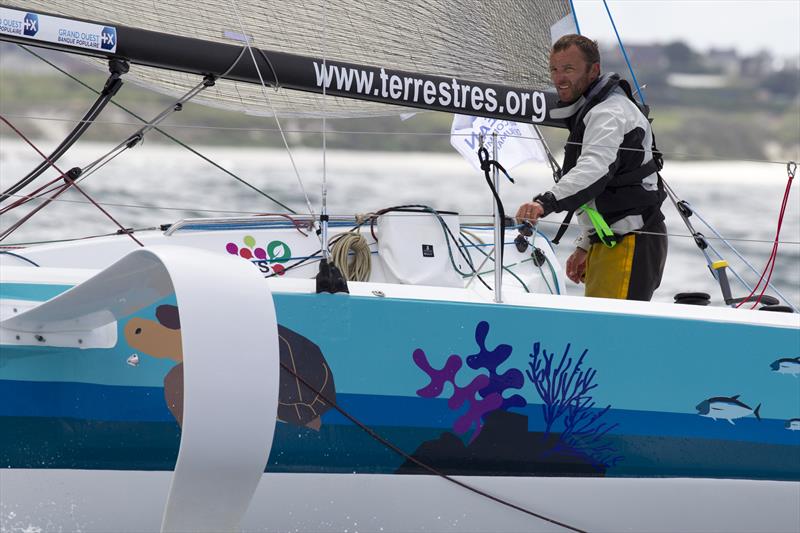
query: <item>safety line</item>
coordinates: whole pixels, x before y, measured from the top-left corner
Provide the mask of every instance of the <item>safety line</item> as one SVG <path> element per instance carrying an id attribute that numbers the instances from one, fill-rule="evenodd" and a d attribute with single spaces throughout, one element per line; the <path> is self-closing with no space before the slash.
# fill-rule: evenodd
<path id="1" fill-rule="evenodd" d="M 79 192 L 105 215 L 124 232 L 125 228 L 109 213 L 86 193 L 82 188 L 77 185 L 77 180 L 73 178 L 67 181 L 63 187 L 55 194 L 54 198 L 72 187 Z M 67 178 L 68 174 L 60 170 L 50 158 L 41 151 L 19 130 L 4 117 L 0 114 L 0 119 L 4 122 L 24 140 L 42 157 L 49 163 L 51 167 L 61 174 L 58 179 Z M 3 231 L 0 235 L 0 241 L 5 239 L 20 227 L 39 211 L 51 202 L 47 201 L 37 207 L 25 216 L 16 222 L 7 230 Z M 145 246 L 131 234 L 127 233 L 132 240 L 141 246 Z"/>
<path id="2" fill-rule="evenodd" d="M 296 378 L 306 387 L 372 438 L 380 443 L 406 460 L 411 462 L 430 473 L 438 476 L 469 491 L 521 512 L 577 533 L 587 533 L 587 531 L 535 512 L 531 510 L 494 495 L 488 493 L 467 483 L 461 481 L 445 473 L 410 455 L 366 425 L 352 415 L 316 387 L 312 385 L 289 366 L 280 361 L 280 366 Z"/>
<path id="3" fill-rule="evenodd" d="M 175 207 L 120 203 L 116 202 L 98 202 L 101 206 L 122 207 L 134 209 L 144 209 L 166 211 L 192 211 L 206 213 L 223 213 L 247 215 L 262 215 L 264 211 L 255 211 L 186 207 Z M 716 240 L 734 242 L 764 243 L 773 244 L 775 240 L 769 239 L 756 239 L 734 238 L 712 237 L 706 236 L 706 240 Z M 581 229 L 590 229 L 593 227 L 575 222 L 566 224 L 559 222 L 540 219 L 536 223 L 552 226 L 565 226 Z M 665 233 L 635 230 L 630 233 L 649 235 L 662 235 L 670 237 L 691 238 L 694 236 L 685 234 Z M 485 214 L 473 214 L 463 213 L 459 216 L 491 219 L 493 215 Z M 89 204 L 87 201 L 58 198 L 54 202 Z M 332 213 L 330 218 L 353 218 L 353 213 Z M 779 244 L 794 245 L 800 245 L 800 241 L 793 241 L 781 240 Z M 23 195 L 12 195 L 16 197 L 30 198 L 34 201 L 42 199 Z M 506 229 L 513 229 L 511 225 Z M 391 216 L 390 213 L 382 216 Z"/>
<path id="4" fill-rule="evenodd" d="M 194 154 L 256 192 L 274 202 L 294 215 L 294 210 L 248 182 L 175 137 L 162 129 L 168 126 L 163 126 L 154 128 L 157 132 Z M 62 68 L 25 46 L 18 44 L 18 46 L 79 84 L 96 94 L 101 94 L 92 87 Z M 147 120 L 112 99 L 110 103 L 137 119 L 140 122 L 122 122 L 95 120 L 85 122 L 112 125 L 118 125 L 141 126 Z M 36 117 L 27 117 L 19 115 L 5 115 L 20 118 L 27 118 L 37 120 L 50 120 L 75 122 L 71 119 Z M 168 127 L 186 127 L 179 125 L 172 125 Z M 202 126 L 189 126 L 195 129 Z"/>
<path id="5" fill-rule="evenodd" d="M 321 135 L 324 131 L 311 129 L 291 129 L 236 127 L 180 124 L 161 125 L 157 130 L 168 138 L 175 139 L 164 131 L 164 129 L 199 129 L 204 130 L 278 133 L 282 132 L 289 133 Z M 667 151 L 659 149 L 658 151 L 665 156 L 676 157 L 696 162 L 709 161 L 743 162 L 786 165 L 787 160 L 781 160 L 741 158 L 718 155 L 696 154 L 689 152 Z M 335 130 L 336 134 L 357 135 L 396 136 L 440 137 L 469 137 L 473 134 L 452 134 L 448 132 L 401 132 L 354 130 Z M 586 143 L 567 141 L 563 144 L 575 145 L 585 147 L 612 148 L 625 151 L 650 153 L 654 150 L 630 147 L 613 146 L 595 143 Z M 18 114 L 6 114 L 7 117 L 34 120 L 76 123 L 78 119 L 71 119 Z M 132 126 L 138 126 L 142 124 L 133 122 L 107 121 L 96 120 L 91 122 L 107 125 Z M 541 141 L 540 137 L 508 134 L 509 138 Z M 223 168 L 217 167 L 251 187 L 253 187 Z M 187 147 L 199 156 L 205 159 L 202 155 Z M 800 159 L 800 153 L 793 158 Z"/>

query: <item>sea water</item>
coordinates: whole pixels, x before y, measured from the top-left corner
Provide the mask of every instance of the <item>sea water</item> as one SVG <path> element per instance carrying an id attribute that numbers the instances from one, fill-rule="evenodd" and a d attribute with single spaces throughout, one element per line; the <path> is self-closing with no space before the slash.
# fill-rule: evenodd
<path id="1" fill-rule="evenodd" d="M 327 205 L 330 214 L 352 215 L 404 204 L 422 204 L 467 215 L 482 215 L 487 222 L 492 211 L 492 197 L 483 176 L 457 154 L 333 151 L 294 149 L 291 159 L 286 150 L 202 146 L 194 148 L 253 186 L 300 213 L 320 212 L 323 169 L 328 183 Z M 287 210 L 181 147 L 145 143 L 124 153 L 79 183 L 80 187 L 126 227 L 141 228 L 171 223 L 183 218 L 283 212 Z M 737 249 L 759 274 L 754 273 L 695 215 L 690 220 L 740 276 L 751 285 L 757 281 L 771 253 L 787 176 L 785 164 L 723 161 L 705 162 L 668 161 L 662 175 L 680 197 Z M 71 190 L 40 211 L 1 244 L 26 243 L 112 233 L 118 228 L 79 193 Z M 669 237 L 669 253 L 663 280 L 653 300 L 672 301 L 676 292 L 707 291 L 715 304 L 721 303 L 720 289 L 709 272 L 705 258 L 669 200 L 664 205 Z M 800 303 L 800 184 L 794 184 L 788 201 L 772 283 L 797 307 Z M 520 204 L 553 185 L 553 179 L 546 163 L 528 163 L 511 170 L 515 185 L 503 179 L 499 190 L 507 213 L 513 215 Z M 42 160 L 30 146 L 4 135 L 0 140 L 0 185 L 4 191 Z M 84 166 L 110 149 L 108 144 L 81 143 L 56 163 L 62 170 Z M 572 243 L 578 229 L 571 228 L 556 251 L 563 264 L 574 249 Z M 539 229 L 552 238 L 563 215 L 554 213 L 541 222 Z M 2 216 L 0 229 L 5 230 L 31 209 L 27 205 Z M 745 296 L 748 292 L 730 272 L 734 296 Z M 569 294 L 582 294 L 583 287 L 567 282 Z M 38 179 L 39 185 L 58 176 L 53 170 Z M 712 261 L 719 258 L 709 247 Z"/>

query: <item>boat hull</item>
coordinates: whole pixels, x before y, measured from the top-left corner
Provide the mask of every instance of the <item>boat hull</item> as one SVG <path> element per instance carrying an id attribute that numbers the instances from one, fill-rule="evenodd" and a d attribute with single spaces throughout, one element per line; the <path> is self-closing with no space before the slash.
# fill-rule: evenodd
<path id="1" fill-rule="evenodd" d="M 624 531 L 653 532 L 674 531 L 751 533 L 755 531 L 796 532 L 800 523 L 800 485 L 792 482 L 692 479 L 636 479 L 485 477 L 458 477 L 460 481 L 548 517 L 587 531 Z M 435 476 L 405 476 L 350 474 L 288 474 L 265 473 L 241 525 L 242 531 L 338 531 L 535 532 L 566 531 L 560 527 L 499 504 Z M 2 501 L 2 529 L 12 532 L 32 526 L 48 530 L 78 530 L 87 532 L 158 531 L 171 477 L 171 472 L 141 472 L 61 470 L 10 470 L 0 472 L 5 496 Z"/>
<path id="2" fill-rule="evenodd" d="M 209 454 L 196 466 L 236 463 L 233 443 L 248 437 L 247 425 L 271 435 L 264 474 L 242 524 L 251 529 L 364 529 L 407 530 L 415 519 L 426 529 L 530 530 L 532 518 L 433 475 L 437 472 L 462 479 L 479 489 L 580 528 L 641 531 L 669 529 L 790 530 L 800 525 L 795 502 L 800 490 L 800 434 L 786 421 L 797 417 L 800 381 L 794 373 L 774 371 L 775 360 L 791 360 L 800 340 L 796 316 L 725 309 L 510 293 L 498 305 L 489 291 L 352 282 L 349 294 L 315 294 L 313 280 L 253 278 L 229 300 L 222 275 L 210 274 L 189 291 L 196 299 L 181 297 L 179 269 L 173 271 L 173 290 L 142 257 L 179 257 L 183 274 L 199 275 L 186 250 L 142 251 L 94 276 L 32 268 L 12 268 L 3 288 L 3 338 L 8 341 L 0 352 L 0 426 L 4 516 L 35 517 L 43 502 L 55 502 L 53 509 L 86 508 L 86 531 L 109 498 L 112 522 L 128 505 L 147 515 L 117 522 L 129 531 L 138 520 L 158 524 L 187 448 Z M 235 303 L 270 292 L 281 351 L 273 373 L 249 362 L 272 349 L 270 325 L 231 319 Z M 278 403 L 253 405 L 242 393 L 270 386 L 279 374 Z M 214 440 L 210 448 L 187 433 L 189 413 Z M 215 476 L 201 476 L 207 512 L 213 514 Z M 206 392 L 194 394 L 202 360 Z M 214 431 L 227 419 L 238 421 L 239 429 Z M 200 309 L 208 310 L 202 323 L 190 319 Z M 65 318 L 73 309 L 80 315 L 73 326 Z M 203 273 L 212 268 L 211 256 L 203 256 Z M 131 490 L 125 479 L 142 481 Z M 621 501 L 629 513 L 616 512 Z"/>

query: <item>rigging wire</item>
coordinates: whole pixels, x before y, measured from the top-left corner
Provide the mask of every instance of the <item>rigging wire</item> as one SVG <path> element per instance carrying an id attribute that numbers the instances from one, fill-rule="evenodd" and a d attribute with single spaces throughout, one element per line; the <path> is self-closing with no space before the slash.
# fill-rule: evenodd
<path id="1" fill-rule="evenodd" d="M 324 146 L 325 140 L 325 136 L 327 129 L 325 125 L 324 124 L 324 118 L 326 117 L 323 117 L 323 132 L 322 130 L 323 136 L 323 147 L 326 147 Z M 275 72 L 274 73 L 274 69 L 269 62 L 269 58 L 265 58 L 270 65 L 270 68 L 273 68 L 273 74 L 275 75 L 276 79 L 276 86 L 277 84 L 277 76 Z M 758 161 L 761 162 L 780 163 L 782 164 L 784 162 L 769 161 Z M 755 240 L 753 239 L 748 241 L 761 242 L 767 242 L 765 241 Z M 366 133 L 372 133 L 379 134 L 384 132 L 363 132 Z M 251 57 L 253 57 L 254 62 L 256 60 L 255 59 L 252 55 L 252 49 L 250 49 Z M 730 244 L 728 242 L 721 238 L 721 236 L 720 237 L 726 244 Z M 732 240 L 737 240 L 746 241 L 745 239 L 734 239 Z M 262 81 L 262 89 L 264 88 L 263 85 L 264 85 L 263 78 Z M 244 48 L 240 54 L 240 59 L 241 57 L 241 53 L 244 53 Z M 257 50 L 261 52 L 263 56 L 263 52 L 261 50 Z M 107 161 L 102 163 L 103 165 L 107 163 Z M 719 255 L 717 251 L 715 250 L 713 251 Z M 520 136 L 518 137 L 527 138 L 524 136 Z M 551 160 L 551 169 L 553 165 Z M 81 179 L 85 178 L 87 176 L 83 176 Z M 537 131 L 538 134 L 541 135 L 540 132 Z M 684 235 L 680 235 L 681 237 L 685 237 Z M 759 160 L 749 160 L 752 161 L 757 161 Z M 256 63 L 256 67 L 258 70 L 258 67 Z M 541 138 L 541 136 L 539 140 L 543 140 Z M 639 150 L 646 151 L 642 149 L 641 149 Z M 612 20 L 612 25 L 613 23 L 613 18 Z M 249 47 L 249 42 L 248 44 L 248 49 Z M 64 199 L 60 199 L 58 200 L 62 200 Z M 737 255 L 739 255 L 737 251 Z M 735 271 L 734 274 L 736 274 Z M 324 160 L 323 163 L 324 165 Z M 313 210 L 312 213 L 313 215 Z M 644 233 L 646 232 L 641 232 Z M 738 278 L 738 273 L 737 276 Z M 741 277 L 740 280 L 741 282 Z"/>
<path id="2" fill-rule="evenodd" d="M 320 238 L 324 261 L 329 263 L 331 256 L 329 248 L 328 233 L 327 192 L 327 127 L 325 111 L 327 88 L 326 84 L 323 84 L 322 89 L 321 107 L 322 113 L 322 173 L 321 196 Z M 327 3 L 322 3 L 323 17 L 322 40 L 322 67 L 324 73 L 327 69 L 326 53 L 327 27 Z"/>
<path id="3" fill-rule="evenodd" d="M 144 246 L 136 237 L 131 234 L 112 216 L 82 190 L 77 184 L 118 156 L 124 151 L 132 148 L 142 141 L 145 135 L 171 114 L 182 109 L 183 104 L 187 102 L 203 90 L 213 85 L 216 78 L 212 75 L 207 75 L 202 82 L 193 88 L 130 136 L 111 150 L 82 169 L 78 167 L 71 169 L 68 173 L 64 173 L 28 139 L 4 117 L 0 116 L 11 128 L 29 144 L 54 168 L 62 175 L 36 190 L 33 195 L 40 195 L 54 193 L 51 198 L 38 206 L 0 235 L 0 242 L 6 238 L 34 216 L 38 212 L 72 186 L 77 190 L 119 227 L 122 232 L 127 234 L 139 245 Z M 18 200 L 2 209 L 0 213 L 4 213 L 28 202 L 31 198 Z M 44 189 L 62 178 L 67 184 L 41 193 Z M 244 52 L 244 48 L 237 58 L 222 75 L 227 75 L 239 61 Z"/>
<path id="4" fill-rule="evenodd" d="M 235 215 L 263 215 L 263 211 L 256 211 L 187 207 L 177 207 L 122 203 L 116 202 L 98 202 L 101 206 L 120 207 L 135 209 L 162 211 L 196 212 L 201 213 L 223 213 Z M 705 236 L 706 240 L 717 240 L 721 241 L 763 244 L 774 244 L 774 239 L 725 238 L 720 235 L 714 237 Z M 561 222 L 551 221 L 541 219 L 536 223 L 552 226 L 566 226 L 579 229 L 590 229 L 593 227 L 574 222 L 565 224 Z M 630 232 L 633 233 L 647 235 L 663 235 L 668 237 L 687 238 L 694 238 L 694 235 L 664 232 L 665 233 L 637 230 Z M 62 198 L 56 198 L 54 202 L 81 204 L 91 204 L 87 201 Z M 491 219 L 492 215 L 486 214 L 480 214 L 462 213 L 461 216 Z M 352 214 L 342 214 L 332 213 L 330 218 L 352 218 Z M 800 245 L 800 241 L 782 240 L 778 242 L 783 245 Z M 13 195 L 22 198 L 28 198 L 35 201 L 41 198 L 24 195 Z M 64 242 L 75 239 L 64 239 L 56 242 Z M 53 241 L 36 241 L 40 242 L 55 242 Z"/>
<path id="5" fill-rule="evenodd" d="M 560 179 L 562 175 L 562 169 L 561 167 L 553 155 L 549 146 L 537 125 L 533 125 L 533 127 L 538 136 L 537 140 L 541 142 L 546 154 L 549 166 L 550 166 L 554 181 L 557 183 Z"/>
<path id="6" fill-rule="evenodd" d="M 278 132 L 321 135 L 323 130 L 305 129 L 289 129 L 217 126 L 190 124 L 171 124 L 160 126 L 157 131 L 186 147 L 164 131 L 164 129 L 191 129 L 225 131 L 257 132 L 274 133 Z M 667 151 L 659 149 L 660 153 L 671 158 L 678 158 L 690 161 L 714 161 L 737 162 L 772 164 L 784 166 L 788 163 L 784 160 L 745 158 L 720 155 L 699 154 L 689 152 Z M 336 134 L 357 135 L 443 137 L 459 136 L 468 137 L 473 134 L 464 134 L 444 132 L 401 132 L 357 130 L 335 130 Z M 653 151 L 641 148 L 613 146 L 596 143 L 586 143 L 570 141 L 565 141 L 564 145 L 576 145 L 584 147 L 613 148 L 625 151 L 650 153 Z M 6 114 L 6 117 L 33 120 L 75 123 L 78 119 L 19 114 Z M 141 123 L 132 122 L 95 120 L 90 122 L 107 125 L 124 126 L 137 126 Z M 507 134 L 509 138 L 539 141 L 541 137 Z M 217 166 L 214 162 L 197 153 L 200 157 Z M 228 173 L 224 168 L 217 167 Z M 250 185 L 242 180 L 246 185 Z M 115 105 L 120 106 L 112 101 Z"/>
<path id="7" fill-rule="evenodd" d="M 203 81 L 190 90 L 175 102 L 166 108 L 153 119 L 116 146 L 101 156 L 82 168 L 77 169 L 78 175 L 72 178 L 75 183 L 82 181 L 114 159 L 126 150 L 130 149 L 143 140 L 145 134 L 170 115 L 182 109 L 182 105 L 203 90 L 213 84 L 213 79 L 207 76 Z M 47 194 L 53 190 L 41 192 L 47 187 L 60 180 L 63 175 L 56 178 L 33 193 L 33 196 Z M 0 213 L 4 213 L 25 203 L 29 200 L 16 202 L 2 209 Z"/>
<path id="8" fill-rule="evenodd" d="M 92 121 L 100 114 L 118 91 L 123 85 L 122 76 L 130 70 L 128 64 L 125 60 L 117 59 L 108 60 L 110 74 L 105 83 L 102 91 L 95 91 L 98 96 L 77 124 L 54 150 L 50 154 L 48 159 L 40 162 L 37 166 L 21 179 L 0 194 L 0 202 L 6 200 L 10 195 L 18 192 L 34 181 L 50 167 L 49 161 L 58 161 L 83 134 L 93 125 Z"/>
<path id="9" fill-rule="evenodd" d="M 177 138 L 164 131 L 165 126 L 153 128 L 159 133 L 212 165 L 254 191 L 274 202 L 291 213 L 296 214 L 294 210 L 230 171 Z M 18 44 L 18 46 L 74 81 L 96 94 L 101 93 L 70 73 L 24 45 Z M 147 122 L 144 118 L 122 105 L 111 99 L 110 103 L 137 119 L 140 122 L 120 122 L 93 120 L 87 121 L 90 123 L 95 123 L 115 125 L 126 125 L 139 126 L 143 123 Z M 72 121 L 69 119 L 62 119 L 54 118 L 48 120 L 57 120 Z M 184 127 L 177 125 L 173 125 L 169 127 Z M 14 115 L 6 115 L 9 116 L 16 116 L 20 118 L 27 118 Z M 35 119 L 37 117 L 26 117 Z"/>
<path id="10" fill-rule="evenodd" d="M 791 161 L 787 163 L 788 179 L 780 211 L 772 252 L 756 285 L 751 291 L 749 295 L 736 305 L 736 308 L 740 307 L 751 298 L 758 289 L 766 274 L 767 276 L 764 286 L 751 309 L 755 309 L 760 302 L 766 291 L 771 286 L 770 281 L 775 264 L 780 233 L 791 186 L 794 176 L 794 171 L 797 165 Z M 659 179 L 663 184 L 669 196 L 687 227 L 695 236 L 695 241 L 707 260 L 710 272 L 715 279 L 719 281 L 719 276 L 714 269 L 710 258 L 705 248 L 709 245 L 702 234 L 695 231 L 689 219 L 692 211 L 682 209 L 689 206 L 685 202 L 681 201 L 669 185 L 659 175 Z M 640 86 L 608 5 L 607 0 L 602 0 L 621 50 L 642 104 L 646 106 L 645 98 Z M 785 301 L 795 312 L 799 311 L 784 297 Z M 744 283 L 741 277 L 734 271 L 737 278 Z M 733 250 L 736 255 L 741 257 L 737 250 Z M 721 255 L 712 248 L 717 255 L 722 259 Z M 653 140 L 653 150 L 655 150 L 655 140 Z"/>
<path id="11" fill-rule="evenodd" d="M 67 181 L 53 197 L 60 195 L 71 187 L 79 192 L 105 215 L 134 241 L 141 246 L 144 246 L 136 237 L 126 231 L 124 227 L 109 213 L 77 185 L 77 180 L 71 175 L 60 170 L 52 160 L 40 150 L 19 130 L 4 117 L 0 114 L 0 119 L 4 122 L 24 140 L 58 172 L 62 175 L 58 178 Z M 53 200 L 49 200 L 41 204 L 6 230 L 0 234 L 0 242 L 4 240 Z"/>
<path id="12" fill-rule="evenodd" d="M 570 8 L 571 8 L 571 12 L 573 16 L 573 20 L 575 24 L 576 29 L 576 33 L 580 35 L 581 33 L 579 24 L 577 16 L 575 9 L 573 0 L 569 0 Z"/>
<path id="13" fill-rule="evenodd" d="M 726 239 L 712 226 L 693 208 L 693 212 L 702 223 L 712 231 L 717 239 L 722 241 L 755 275 L 760 275 L 756 269 L 746 258 L 742 256 L 736 248 L 732 245 L 728 241 L 737 239 Z M 800 313 L 800 309 L 791 304 L 790 300 L 781 293 L 773 284 L 768 285 L 789 305 L 795 309 L 795 312 Z M 752 290 L 751 286 L 745 282 L 735 270 L 729 267 L 737 278 L 747 290 Z M 800 244 L 800 242 L 782 241 L 777 241 L 781 244 Z M 709 246 L 720 258 L 722 257 L 709 242 Z M 760 240 L 762 243 L 775 241 Z"/>
<path id="14" fill-rule="evenodd" d="M 250 39 L 248 35 L 238 7 L 238 2 L 235 0 L 232 3 L 238 22 L 245 40 L 245 46 L 251 57 L 255 69 L 261 84 L 261 91 L 273 113 L 274 118 L 279 130 L 296 177 L 301 190 L 306 202 L 307 207 L 312 218 L 317 218 L 302 180 L 292 152 L 276 111 L 266 88 L 266 84 L 263 78 L 259 67 L 250 43 Z M 278 81 L 276 76 L 276 85 L 277 87 Z"/>
<path id="15" fill-rule="evenodd" d="M 485 275 L 494 272 L 497 268 L 497 263 L 493 257 L 494 253 L 488 253 L 469 239 L 465 234 L 464 236 L 468 243 L 486 257 L 477 270 L 474 268 L 471 261 L 469 263 L 473 271 L 472 274 L 467 274 L 459 273 L 465 278 L 469 275 L 470 279 L 466 286 L 470 285 L 476 276 Z M 527 285 L 511 268 L 528 260 L 524 260 L 509 265 L 503 264 L 502 270 L 507 272 L 519 282 L 527 294 L 532 292 Z M 489 270 L 482 272 L 480 270 L 487 261 L 492 261 L 495 266 Z M 511 243 L 505 240 L 499 248 L 504 248 Z M 491 244 L 490 247 L 496 248 L 496 244 Z"/>
<path id="16" fill-rule="evenodd" d="M 406 460 L 411 462 L 428 472 L 438 476 L 469 491 L 526 514 L 577 533 L 587 533 L 586 531 L 549 517 L 535 512 L 529 509 L 513 503 L 503 498 L 496 496 L 446 474 L 411 455 L 407 453 L 387 439 L 382 436 L 352 415 L 316 387 L 310 383 L 291 367 L 281 361 L 280 366 L 292 375 L 306 387 L 372 438 L 400 456 Z"/>
<path id="17" fill-rule="evenodd" d="M 613 29 L 615 33 L 621 50 L 630 72 L 638 94 L 642 104 L 646 105 L 645 98 L 637 79 L 625 48 L 608 5 L 607 0 L 603 0 L 604 5 Z"/>
<path id="18" fill-rule="evenodd" d="M 777 256 L 779 236 L 782 228 L 783 221 L 791 187 L 797 166 L 794 162 L 787 163 L 787 170 L 788 178 L 779 214 L 776 231 L 775 240 L 770 256 L 758 281 L 753 289 L 745 299 L 736 306 L 737 308 L 741 306 L 752 297 L 759 287 L 764 279 L 765 274 L 767 277 L 764 286 L 756 301 L 751 308 L 752 310 L 759 304 L 767 289 L 770 285 L 770 281 L 776 261 Z"/>

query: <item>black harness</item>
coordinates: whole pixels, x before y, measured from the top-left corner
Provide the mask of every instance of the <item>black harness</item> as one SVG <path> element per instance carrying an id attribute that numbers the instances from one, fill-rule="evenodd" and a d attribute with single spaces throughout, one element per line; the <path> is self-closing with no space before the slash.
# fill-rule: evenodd
<path id="1" fill-rule="evenodd" d="M 567 142 L 562 169 L 563 174 L 574 168 L 581 153 L 585 131 L 584 118 L 592 108 L 608 98 L 618 86 L 627 97 L 649 121 L 649 107 L 638 102 L 634 98 L 630 84 L 617 74 L 611 74 L 606 79 L 602 87 L 590 89 L 590 96 L 578 112 L 571 116 L 567 121 L 570 132 Z M 657 149 L 654 133 L 652 139 L 652 159 L 635 169 L 614 175 L 606 186 L 606 190 L 613 190 L 640 184 L 644 178 L 660 171 L 663 167 L 663 156 Z M 557 245 L 565 233 L 574 214 L 574 210 L 567 213 L 552 242 Z M 666 196 L 663 190 L 660 174 L 658 174 L 658 200 L 654 203 L 657 208 Z"/>

